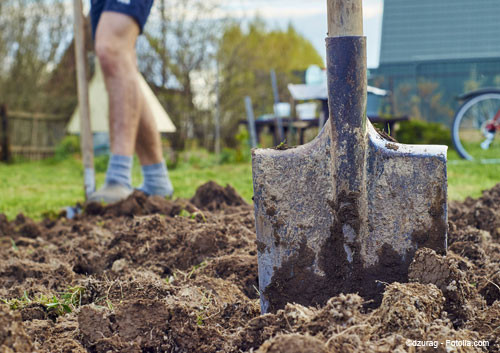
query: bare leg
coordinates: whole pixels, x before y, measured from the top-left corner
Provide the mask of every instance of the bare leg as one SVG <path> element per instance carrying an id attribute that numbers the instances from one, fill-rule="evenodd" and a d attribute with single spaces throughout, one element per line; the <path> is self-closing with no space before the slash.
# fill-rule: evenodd
<path id="1" fill-rule="evenodd" d="M 142 184 L 138 189 L 149 195 L 171 196 L 173 192 L 173 187 L 168 175 L 168 172 L 162 154 L 161 139 L 157 127 L 156 122 L 150 108 L 146 102 L 144 95 L 142 93 L 143 104 L 143 108 L 141 117 L 139 123 L 138 133 L 136 143 L 136 151 L 139 157 L 142 167 L 142 172 L 144 179 Z"/>
<path id="2" fill-rule="evenodd" d="M 126 15 L 113 12 L 103 12 L 96 33 L 96 52 L 101 64 L 109 99 L 109 125 L 111 145 L 111 156 L 106 175 L 106 182 L 103 188 L 93 194 L 92 199 L 113 202 L 125 198 L 132 192 L 131 179 L 132 158 L 136 148 L 143 168 L 144 182 L 140 189 L 149 195 L 171 196 L 173 189 L 162 156 L 161 141 L 153 115 L 145 102 L 145 97 L 140 87 L 135 48 L 135 44 L 140 31 L 139 27 L 134 19 Z"/>
<path id="3" fill-rule="evenodd" d="M 147 104 L 143 93 L 141 91 L 142 107 L 142 112 L 139 123 L 136 144 L 136 152 L 139 158 L 141 165 L 145 166 L 163 162 L 161 139 L 155 120 L 149 106 Z"/>
<path id="4" fill-rule="evenodd" d="M 113 12 L 103 12 L 96 33 L 96 52 L 101 64 L 109 99 L 109 116 L 111 147 L 112 154 L 124 156 L 133 156 L 142 106 L 142 95 L 140 91 L 135 55 L 135 44 L 140 31 L 136 21 L 126 15 Z"/>
<path id="5" fill-rule="evenodd" d="M 139 32 L 139 28 L 133 19 L 128 16 L 112 12 L 103 12 L 96 34 L 96 51 L 102 66 L 110 101 L 110 126 L 111 148 L 112 153 L 122 155 L 133 155 L 134 146 L 142 165 L 149 165 L 162 162 L 162 154 L 161 141 L 154 118 L 149 108 L 145 103 L 145 98 L 139 86 L 135 45 Z"/>
<path id="6" fill-rule="evenodd" d="M 132 193 L 131 178 L 132 165 L 141 108 L 139 84 L 135 58 L 135 43 L 139 33 L 139 28 L 135 21 L 128 16 L 113 12 L 103 12 L 96 31 L 96 53 L 100 61 L 109 98 L 109 128 L 111 144 L 111 154 L 106 175 L 106 181 L 103 187 L 88 197 L 90 201 L 104 202 L 111 203 L 124 199 Z"/>

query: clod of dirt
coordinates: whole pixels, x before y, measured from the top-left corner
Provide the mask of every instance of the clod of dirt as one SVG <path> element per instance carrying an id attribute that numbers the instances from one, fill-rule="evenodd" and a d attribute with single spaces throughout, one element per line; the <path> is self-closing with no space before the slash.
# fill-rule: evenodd
<path id="1" fill-rule="evenodd" d="M 25 353 L 33 351 L 33 346 L 30 338 L 26 333 L 24 329 L 20 313 L 12 312 L 7 305 L 0 304 L 0 351 L 7 353 Z"/>
<path id="2" fill-rule="evenodd" d="M 25 223 L 28 219 L 23 213 L 19 213 L 16 217 L 14 221 L 14 224 L 18 226 L 19 226 Z"/>
<path id="3" fill-rule="evenodd" d="M 89 353 L 86 349 L 85 350 L 77 339 L 78 335 L 78 325 L 74 313 L 66 315 L 64 318 L 60 317 L 55 323 L 51 320 L 39 320 L 25 321 L 24 324 L 26 332 L 32 340 L 35 347 L 34 352 L 52 353 L 53 351 L 68 353 Z"/>
<path id="4" fill-rule="evenodd" d="M 0 236 L 8 236 L 15 232 L 9 223 L 7 218 L 5 214 L 0 214 Z"/>
<path id="5" fill-rule="evenodd" d="M 476 331 L 481 339 L 489 341 L 490 347 L 492 347 L 491 351 L 498 348 L 500 344 L 500 301 L 496 301 L 493 305 L 478 312 L 476 317 L 471 321 L 467 323 L 467 327 L 471 330 Z"/>
<path id="6" fill-rule="evenodd" d="M 493 305 L 497 300 L 500 304 L 500 270 L 491 276 L 486 276 L 480 279 L 480 283 L 478 284 L 479 292 L 485 299 L 488 305 Z"/>
<path id="7" fill-rule="evenodd" d="M 28 220 L 20 227 L 19 232 L 22 236 L 29 238 L 35 238 L 41 235 L 42 233 L 41 229 L 40 228 L 37 224 L 30 220 Z"/>
<path id="8" fill-rule="evenodd" d="M 103 308 L 99 308 L 94 305 L 88 305 L 82 307 L 78 315 L 78 323 L 83 345 L 88 348 L 93 346 L 100 340 L 106 337 L 110 337 L 112 334 L 112 323 L 110 320 L 111 312 Z"/>
<path id="9" fill-rule="evenodd" d="M 198 188 L 195 195 L 190 201 L 198 208 L 213 211 L 222 209 L 231 206 L 239 206 L 246 205 L 246 203 L 237 193 L 234 188 L 228 185 L 224 188 L 214 182 L 208 182 Z"/>
<path id="10" fill-rule="evenodd" d="M 380 318 L 384 331 L 394 333 L 401 333 L 429 325 L 435 320 L 440 318 L 445 300 L 440 290 L 433 284 L 427 285 L 419 283 L 411 283 L 405 284 L 393 283 L 386 288 L 381 305 L 373 314 Z"/>
<path id="11" fill-rule="evenodd" d="M 483 191 L 482 195 L 479 199 L 475 200 L 471 198 L 467 198 L 463 203 L 455 202 L 450 202 L 449 213 L 449 219 L 456 224 L 458 228 L 465 228 L 466 226 L 470 226 L 490 232 L 493 237 L 497 242 L 500 241 L 500 184 L 498 184 L 491 189 Z"/>
<path id="12" fill-rule="evenodd" d="M 102 216 L 107 218 L 114 217 L 119 217 L 123 216 L 128 217 L 160 214 L 172 217 L 179 215 L 183 209 L 191 213 L 198 211 L 196 207 L 184 200 L 177 200 L 173 201 L 157 196 L 148 196 L 140 191 L 136 190 L 126 199 L 113 204 L 105 205 L 95 202 L 88 203 L 85 207 L 85 214 L 93 216 Z"/>
<path id="13" fill-rule="evenodd" d="M 484 267 L 487 263 L 487 256 L 485 252 L 480 245 L 471 242 L 465 241 L 467 242 L 456 242 L 449 246 L 449 250 L 458 255 L 466 258 L 479 268 Z"/>
<path id="14" fill-rule="evenodd" d="M 20 298 L 29 287 L 37 292 L 42 287 L 49 291 L 55 292 L 64 290 L 66 281 L 70 281 L 74 280 L 74 275 L 69 266 L 62 262 L 55 260 L 49 264 L 45 263 L 38 263 L 34 261 L 11 258 L 0 262 L 0 298 L 10 297 Z"/>
<path id="15" fill-rule="evenodd" d="M 448 244 L 449 246 L 457 242 L 471 242 L 480 245 L 485 244 L 491 242 L 491 234 L 487 231 L 481 230 L 476 228 L 472 226 L 466 226 L 462 228 L 457 227 L 456 223 L 450 222 L 448 237 Z"/>
<path id="16" fill-rule="evenodd" d="M 22 309 L 21 311 L 22 321 L 42 320 L 46 320 L 48 317 L 45 307 L 39 304 L 32 304 Z"/>
<path id="17" fill-rule="evenodd" d="M 460 264 L 454 256 L 441 256 L 431 249 L 423 248 L 418 250 L 409 269 L 409 280 L 412 282 L 417 282 L 425 284 L 434 284 L 442 291 L 446 299 L 445 308 L 456 327 L 460 326 L 474 315 L 474 306 L 482 304 L 475 287 L 471 286 L 467 280 L 466 274 L 459 269 Z"/>
<path id="18" fill-rule="evenodd" d="M 271 340 L 264 343 L 257 351 L 257 353 L 326 353 L 328 352 L 323 342 L 313 337 L 307 335 L 293 334 L 288 335 L 281 335 L 276 337 Z"/>
<path id="19" fill-rule="evenodd" d="M 91 306 L 83 307 L 78 316 L 79 329 L 82 335 L 82 343 L 86 348 L 96 352 L 121 351 L 128 345 L 130 348 L 126 351 L 166 351 L 165 342 L 165 336 L 164 332 L 168 331 L 168 325 L 171 315 L 163 302 L 159 301 L 141 300 L 126 301 L 119 305 L 115 313 L 111 313 L 108 309 L 99 309 Z"/>
<path id="20" fill-rule="evenodd" d="M 364 302 L 363 298 L 356 294 L 351 294 L 345 295 L 341 294 L 341 295 L 330 299 L 325 306 L 316 312 L 310 319 L 306 326 L 307 327 L 307 331 L 315 335 L 320 333 L 326 337 L 330 336 L 333 332 L 332 329 L 336 326 L 348 327 L 357 325 L 363 322 L 363 318 L 361 312 Z"/>
<path id="21" fill-rule="evenodd" d="M 207 266 L 201 269 L 200 273 L 206 274 L 212 277 L 225 279 L 237 284 L 238 286 L 247 297 L 251 299 L 259 299 L 258 290 L 257 272 L 258 274 L 257 255 L 237 255 L 229 255 L 218 257 L 207 264 Z"/>

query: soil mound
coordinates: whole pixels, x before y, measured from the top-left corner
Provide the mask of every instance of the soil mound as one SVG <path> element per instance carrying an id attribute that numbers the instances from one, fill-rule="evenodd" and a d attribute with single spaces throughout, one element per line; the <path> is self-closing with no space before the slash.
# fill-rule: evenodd
<path id="1" fill-rule="evenodd" d="M 409 270 L 409 283 L 386 284 L 381 306 L 371 310 L 358 294 L 343 294 L 329 299 L 324 306 L 311 307 L 290 303 L 273 314 L 260 315 L 254 210 L 231 188 L 209 183 L 200 188 L 191 200 L 166 200 L 136 192 L 124 201 L 110 205 L 88 204 L 84 213 L 71 220 L 62 217 L 36 223 L 22 215 L 10 222 L 0 214 L 0 300 L 0 347 L 1 352 L 53 352 L 55 347 L 62 352 L 230 352 L 313 352 L 346 353 L 369 352 L 500 352 L 500 254 L 499 211 L 500 186 L 484 192 L 481 199 L 450 204 L 449 251 L 446 257 L 424 248 L 417 251 Z M 469 341 L 485 340 L 489 346 L 446 346 L 446 340 Z M 426 341 L 426 347 L 412 347 L 421 341 Z"/>
<path id="2" fill-rule="evenodd" d="M 246 202 L 239 196 L 234 188 L 228 185 L 224 188 L 214 182 L 209 182 L 199 187 L 191 201 L 194 205 L 202 209 L 206 209 L 211 211 L 218 210 L 225 208 L 228 206 L 239 206 L 246 205 Z"/>
<path id="3" fill-rule="evenodd" d="M 105 205 L 95 202 L 88 203 L 85 208 L 85 213 L 92 216 L 103 216 L 108 218 L 125 216 L 128 217 L 158 214 L 174 217 L 184 210 L 188 212 L 196 212 L 197 208 L 185 200 L 181 200 L 171 201 L 158 196 L 151 196 L 149 197 L 141 191 L 135 190 L 127 199 L 113 204 Z"/>
<path id="4" fill-rule="evenodd" d="M 491 189 L 483 191 L 483 195 L 478 199 L 467 198 L 463 203 L 455 202 L 450 203 L 449 212 L 449 219 L 456 224 L 458 228 L 463 228 L 467 226 L 471 226 L 481 230 L 488 231 L 497 241 L 500 240 L 500 184 L 498 184 Z"/>

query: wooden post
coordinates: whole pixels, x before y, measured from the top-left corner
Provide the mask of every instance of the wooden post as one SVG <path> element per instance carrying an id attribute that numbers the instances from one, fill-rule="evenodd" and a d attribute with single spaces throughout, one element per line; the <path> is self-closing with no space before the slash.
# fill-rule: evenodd
<path id="1" fill-rule="evenodd" d="M 362 0 L 327 0 L 328 22 L 328 37 L 354 36 L 363 36 L 363 23 Z"/>
<path id="2" fill-rule="evenodd" d="M 84 23 L 82 5 L 81 0 L 73 0 L 74 16 L 74 28 L 75 52 L 77 71 L 78 100 L 79 104 L 80 120 L 81 148 L 83 158 L 84 172 L 84 188 L 86 199 L 95 189 L 95 177 L 94 166 L 93 143 L 92 133 L 90 119 L 90 113 L 87 74 L 85 44 Z"/>
<path id="3" fill-rule="evenodd" d="M 11 161 L 10 149 L 9 142 L 9 132 L 8 123 L 7 110 L 6 105 L 2 105 L 0 108 L 1 130 L 2 132 L 1 139 L 0 143 L 1 143 L 2 152 L 0 160 L 7 163 Z"/>
<path id="4" fill-rule="evenodd" d="M 221 115 L 220 104 L 220 79 L 219 64 L 217 61 L 216 84 L 216 98 L 215 121 L 215 151 L 218 163 L 220 162 L 221 144 L 221 128 L 220 119 Z"/>

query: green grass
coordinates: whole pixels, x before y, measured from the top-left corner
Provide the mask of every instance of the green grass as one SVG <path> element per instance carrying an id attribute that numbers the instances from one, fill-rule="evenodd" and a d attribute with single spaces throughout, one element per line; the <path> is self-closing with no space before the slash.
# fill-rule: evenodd
<path id="1" fill-rule="evenodd" d="M 46 308 L 47 312 L 56 316 L 61 316 L 71 312 L 81 306 L 81 299 L 85 289 L 82 287 L 77 286 L 73 287 L 69 287 L 65 292 L 47 296 L 43 294 L 39 294 L 31 299 L 26 291 L 25 291 L 23 296 L 18 299 L 0 299 L 0 302 L 9 305 L 11 310 L 20 310 L 33 305 L 39 305 Z"/>
<path id="2" fill-rule="evenodd" d="M 448 198 L 451 200 L 462 200 L 469 196 L 476 198 L 480 196 L 482 191 L 490 188 L 500 182 L 500 164 L 483 164 L 476 162 L 467 161 L 460 158 L 456 152 L 451 148 L 448 153 Z"/>
<path id="3" fill-rule="evenodd" d="M 64 207 L 83 201 L 82 172 L 81 162 L 77 159 L 71 157 L 60 161 L 53 161 L 23 162 L 10 165 L 0 164 L 0 213 L 5 213 L 10 220 L 21 212 L 30 217 L 40 219 L 45 212 L 49 211 L 56 212 Z M 216 165 L 211 157 L 202 156 L 186 157 L 175 169 L 170 169 L 170 175 L 175 188 L 175 197 L 188 198 L 192 197 L 199 186 L 208 181 L 212 180 L 224 186 L 230 184 L 250 203 L 253 194 L 251 168 L 250 163 Z M 490 188 L 500 181 L 500 164 L 481 164 L 460 160 L 452 149 L 449 153 L 448 175 L 449 199 L 454 200 L 462 200 L 468 196 L 476 197 L 480 196 L 482 190 Z M 141 183 L 140 168 L 136 162 L 133 173 L 133 179 L 136 186 Z M 104 181 L 104 168 L 101 162 L 101 172 L 97 173 L 98 186 Z"/>
<path id="4" fill-rule="evenodd" d="M 37 219 L 42 218 L 43 213 L 50 211 L 57 212 L 63 208 L 84 201 L 82 164 L 78 159 L 71 157 L 61 161 L 50 160 L 33 162 L 21 162 L 10 165 L 0 164 L 0 213 L 5 213 L 10 220 L 21 212 L 30 217 Z M 192 197 L 199 186 L 208 181 L 212 180 L 224 186 L 230 184 L 250 203 L 253 194 L 252 185 L 251 167 L 249 163 L 238 164 L 212 165 L 208 163 L 182 163 L 176 168 L 169 171 L 175 190 L 174 197 L 187 198 Z M 135 162 L 133 173 L 133 180 L 135 187 L 141 184 L 140 166 Z M 104 182 L 104 172 L 98 172 L 96 176 L 98 186 Z"/>

